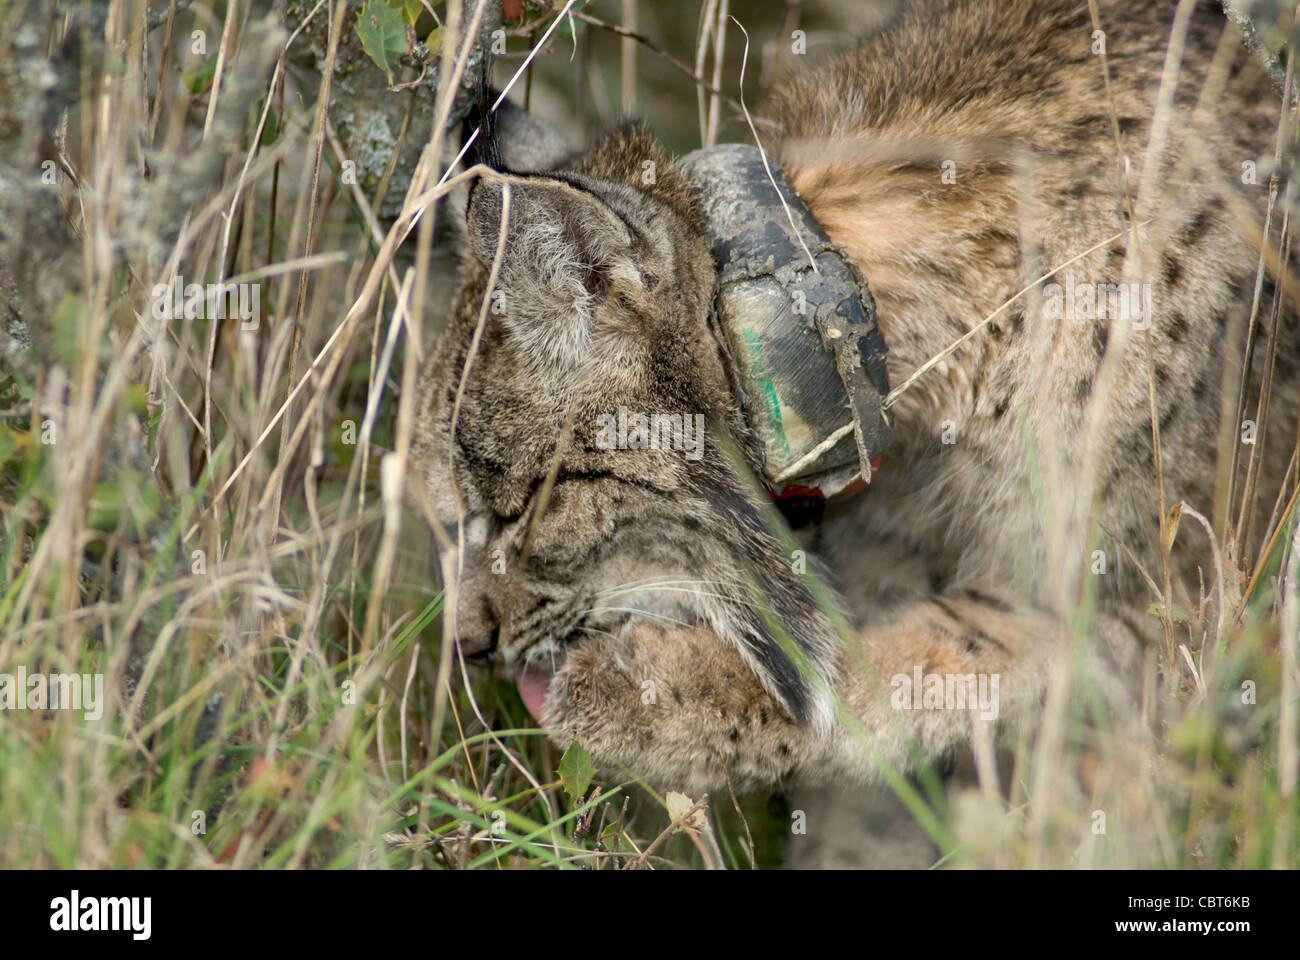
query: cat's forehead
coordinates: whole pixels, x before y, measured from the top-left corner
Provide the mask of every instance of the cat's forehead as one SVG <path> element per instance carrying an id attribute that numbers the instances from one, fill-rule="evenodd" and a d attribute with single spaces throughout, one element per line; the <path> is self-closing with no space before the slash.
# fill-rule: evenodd
<path id="1" fill-rule="evenodd" d="M 636 263 L 643 274 L 653 277 L 655 287 L 665 275 L 680 276 L 683 265 L 691 259 L 703 260 L 711 266 L 711 258 L 706 258 L 707 244 L 699 229 L 698 218 L 694 209 L 684 210 L 668 202 L 659 195 L 624 182 L 599 179 L 577 171 L 555 171 L 547 179 L 583 194 L 615 223 L 628 236 L 627 257 Z M 578 230 L 590 227 L 591 222 L 574 219 L 568 226 Z"/>

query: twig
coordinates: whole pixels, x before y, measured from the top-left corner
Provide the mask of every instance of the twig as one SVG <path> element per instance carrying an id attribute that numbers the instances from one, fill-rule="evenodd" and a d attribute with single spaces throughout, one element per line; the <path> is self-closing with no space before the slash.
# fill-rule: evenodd
<path id="1" fill-rule="evenodd" d="M 689 822 L 690 818 L 707 804 L 709 794 L 705 794 L 688 808 L 678 817 L 673 819 L 655 839 L 636 857 L 624 865 L 623 869 L 638 869 L 644 865 L 647 858 L 670 836 L 679 828 L 684 828 Z"/>
<path id="2" fill-rule="evenodd" d="M 738 111 L 745 112 L 741 102 L 726 94 L 700 75 L 694 70 L 667 51 L 651 38 L 638 32 L 619 25 L 608 23 L 586 13 L 574 12 L 573 17 L 592 26 L 603 29 L 642 44 L 665 60 L 676 69 L 688 77 L 699 87 L 713 95 L 722 99 Z M 772 127 L 779 126 L 772 120 L 755 116 L 755 122 Z"/>
<path id="3" fill-rule="evenodd" d="M 725 58 L 726 24 L 729 14 L 729 0 L 719 0 L 716 24 L 713 35 L 714 46 L 713 53 L 713 87 L 720 87 L 723 67 Z M 719 110 L 720 98 L 715 93 L 710 100 L 705 146 L 712 147 L 716 145 L 719 120 Z M 743 99 L 743 67 L 740 93 Z"/>

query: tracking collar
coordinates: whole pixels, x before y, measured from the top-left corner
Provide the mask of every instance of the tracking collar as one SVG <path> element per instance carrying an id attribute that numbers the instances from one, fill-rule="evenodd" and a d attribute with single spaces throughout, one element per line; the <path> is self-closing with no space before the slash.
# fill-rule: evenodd
<path id="1" fill-rule="evenodd" d="M 747 422 L 763 452 L 763 478 L 774 500 L 844 496 L 865 488 L 875 474 L 880 454 L 892 439 L 892 426 L 882 403 L 888 392 L 884 340 L 876 321 L 875 306 L 860 268 L 842 247 L 833 244 L 777 165 L 769 173 L 758 148 L 734 143 L 692 153 L 679 161 L 703 216 L 718 274 L 715 309 L 730 354 Z"/>

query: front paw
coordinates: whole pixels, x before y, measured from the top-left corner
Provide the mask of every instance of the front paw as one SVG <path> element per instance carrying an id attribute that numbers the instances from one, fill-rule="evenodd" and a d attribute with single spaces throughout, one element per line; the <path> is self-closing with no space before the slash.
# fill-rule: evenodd
<path id="1" fill-rule="evenodd" d="M 603 635 L 579 641 L 549 683 L 542 720 L 562 746 L 576 736 L 606 773 L 617 778 L 644 779 L 656 785 L 695 793 L 725 788 L 729 778 L 735 790 L 771 785 L 787 779 L 809 752 L 802 744 L 808 734 L 789 719 L 733 649 L 703 628 L 667 629 L 640 622 L 628 624 L 617 636 Z"/>

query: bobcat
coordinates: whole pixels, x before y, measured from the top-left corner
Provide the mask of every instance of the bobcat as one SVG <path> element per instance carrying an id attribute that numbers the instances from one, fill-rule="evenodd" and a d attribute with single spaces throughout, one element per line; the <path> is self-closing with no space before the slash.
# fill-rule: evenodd
<path id="1" fill-rule="evenodd" d="M 600 763 L 682 790 L 765 788 L 794 781 L 872 783 L 884 762 L 906 770 L 918 755 L 938 758 L 971 741 L 980 710 L 896 708 L 898 677 L 994 677 L 991 717 L 1031 716 L 1079 630 L 1118 716 L 1136 713 L 1132 685 L 1150 648 L 1167 657 L 1169 637 L 1147 607 L 1165 596 L 1214 620 L 1214 571 L 1206 541 L 1186 523 L 1163 572 L 1160 511 L 1183 501 L 1223 532 L 1236 513 L 1226 496 L 1241 380 L 1253 418 L 1256 382 L 1272 364 L 1272 402 L 1232 476 L 1238 500 L 1254 453 L 1258 509 L 1245 514 L 1259 544 L 1296 439 L 1298 349 L 1271 272 L 1255 290 L 1268 176 L 1244 183 L 1242 170 L 1272 157 L 1282 99 L 1208 2 L 1177 26 L 1173 2 L 1099 0 L 1100 35 L 1083 0 L 943 0 L 912 5 L 860 46 L 788 80 L 770 109 L 782 133 L 767 145 L 822 226 L 860 265 L 876 301 L 895 388 L 970 331 L 977 331 L 900 393 L 891 410 L 895 437 L 866 493 L 832 502 L 800 535 L 834 594 L 799 572 L 767 497 L 733 460 L 752 448 L 712 311 L 716 269 L 686 182 L 643 125 L 629 124 L 563 161 L 516 160 L 503 130 L 501 174 L 476 180 L 466 213 L 469 254 L 451 320 L 423 374 L 415 447 L 419 489 L 452 544 L 446 563 L 463 650 L 500 659 L 515 676 L 528 709 L 563 742 L 576 734 Z M 600 419 L 621 409 L 704 418 L 708 431 L 698 458 L 663 449 L 606 449 Z M 1259 295 L 1252 361 L 1242 372 L 1246 322 Z M 1081 626 L 1066 619 L 1094 589 L 1096 613 Z"/>

